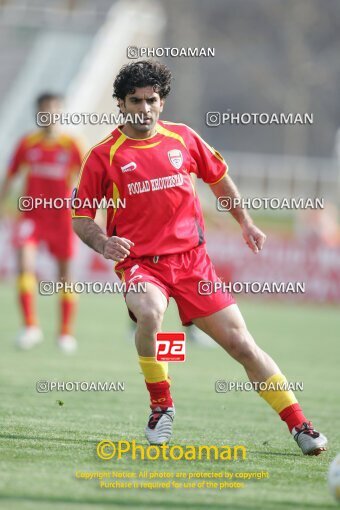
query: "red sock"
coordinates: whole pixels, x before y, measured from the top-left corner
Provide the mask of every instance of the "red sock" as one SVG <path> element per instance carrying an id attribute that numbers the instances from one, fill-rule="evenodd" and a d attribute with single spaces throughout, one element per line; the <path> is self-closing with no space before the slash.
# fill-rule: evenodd
<path id="1" fill-rule="evenodd" d="M 158 407 L 162 409 L 166 409 L 168 407 L 173 407 L 173 402 L 170 391 L 170 383 L 166 380 L 154 383 L 149 383 L 145 381 L 148 390 L 150 394 L 150 405 L 151 409 Z"/>
<path id="2" fill-rule="evenodd" d="M 297 403 L 296 403 L 289 406 L 282 410 L 279 414 L 282 420 L 285 421 L 288 427 L 290 432 L 291 432 L 293 428 L 299 425 L 304 422 L 309 422 L 303 413 L 301 408 L 299 404 Z"/>
<path id="3" fill-rule="evenodd" d="M 75 313 L 76 307 L 75 296 L 72 294 L 66 294 L 68 293 L 62 295 L 61 300 L 61 330 L 60 335 L 67 335 L 71 334 L 72 330 L 73 321 Z"/>
<path id="4" fill-rule="evenodd" d="M 21 310 L 25 326 L 28 327 L 37 325 L 37 320 L 35 306 L 35 298 L 36 282 L 36 278 L 34 273 L 27 272 L 23 272 L 18 275 L 17 283 L 18 295 Z"/>
<path id="5" fill-rule="evenodd" d="M 35 309 L 35 302 L 33 292 L 19 292 L 19 300 L 24 321 L 25 327 L 33 326 L 37 324 Z"/>

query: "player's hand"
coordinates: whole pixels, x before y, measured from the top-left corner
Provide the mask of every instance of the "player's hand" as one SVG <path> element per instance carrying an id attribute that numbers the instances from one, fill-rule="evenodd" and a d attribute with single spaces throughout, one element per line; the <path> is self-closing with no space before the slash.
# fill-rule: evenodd
<path id="1" fill-rule="evenodd" d="M 124 260 L 130 253 L 130 248 L 135 245 L 133 242 L 125 238 L 121 238 L 116 236 L 111 236 L 113 237 L 108 238 L 104 245 L 103 252 L 103 256 L 108 259 L 111 259 L 115 261 L 120 262 Z"/>
<path id="2" fill-rule="evenodd" d="M 251 223 L 246 223 L 242 225 L 242 231 L 243 237 L 246 243 L 251 250 L 255 253 L 257 253 L 262 250 L 264 244 L 266 240 L 266 235 L 257 227 Z"/>

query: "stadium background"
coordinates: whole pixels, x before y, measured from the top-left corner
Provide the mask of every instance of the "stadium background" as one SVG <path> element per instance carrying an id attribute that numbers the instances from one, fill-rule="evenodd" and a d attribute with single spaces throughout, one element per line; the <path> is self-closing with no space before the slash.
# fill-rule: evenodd
<path id="1" fill-rule="evenodd" d="M 241 0 L 184 0 L 89 1 L 73 0 L 1 0 L 0 5 L 0 113 L 0 170 L 3 176 L 17 138 L 34 127 L 34 98 L 46 89 L 64 94 L 67 112 L 113 112 L 112 81 L 120 66 L 127 62 L 127 47 L 214 47 L 215 58 L 159 58 L 171 68 L 175 81 L 162 118 L 188 124 L 223 154 L 244 197 L 323 197 L 326 205 L 323 211 L 254 211 L 254 218 L 269 237 L 264 251 L 256 258 L 245 246 L 235 223 L 228 215 L 217 211 L 214 198 L 209 189 L 198 182 L 198 191 L 205 211 L 209 252 L 222 278 L 241 281 L 305 281 L 305 295 L 247 295 L 238 300 L 257 342 L 277 358 L 288 378 L 305 381 L 305 392 L 300 399 L 319 427 L 332 436 L 339 414 L 336 396 L 340 393 L 337 375 L 339 352 L 340 252 L 339 210 L 340 178 L 339 30 L 340 6 L 336 0 Z M 159 508 L 203 508 L 206 500 L 220 509 L 229 502 L 232 508 L 275 508 L 289 504 L 298 507 L 329 508 L 332 504 L 324 482 L 328 461 L 339 449 L 339 433 L 334 434 L 331 451 L 319 461 L 295 457 L 296 452 L 280 423 L 274 432 L 275 417 L 252 395 L 216 395 L 213 381 L 223 378 L 245 379 L 240 368 L 216 349 L 207 351 L 190 345 L 187 364 L 173 367 L 179 414 L 174 443 L 245 442 L 253 452 L 249 465 L 254 469 L 270 469 L 274 480 L 251 486 L 242 493 L 174 492 L 164 497 L 157 491 L 135 494 L 104 492 L 73 479 L 73 472 L 82 466 L 92 470 L 107 469 L 93 456 L 95 442 L 107 436 L 141 438 L 146 405 L 132 345 L 127 340 L 128 320 L 121 297 L 85 295 L 80 298 L 77 334 L 81 349 L 72 361 L 55 353 L 54 334 L 56 303 L 53 297 L 38 298 L 46 340 L 40 349 L 27 353 L 15 352 L 12 341 L 20 321 L 15 300 L 15 254 L 9 240 L 23 179 L 18 180 L 7 200 L 1 219 L 0 242 L 2 368 L 4 464 L 3 500 L 6 508 L 48 508 L 57 505 L 84 508 L 110 504 L 143 508 L 149 499 Z M 206 111 L 314 113 L 314 124 L 303 126 L 226 125 L 209 128 L 205 123 Z M 72 380 L 108 380 L 112 377 L 126 381 L 127 391 L 122 395 L 62 394 L 66 406 L 56 408 L 57 394 L 37 395 L 34 386 L 36 379 L 65 379 Z M 113 279 L 112 266 L 79 243 L 73 271 L 78 281 Z M 78 125 L 67 128 L 82 140 L 85 150 L 108 133 L 110 126 Z M 55 266 L 44 248 L 39 254 L 38 273 L 42 279 L 55 278 Z M 180 328 L 173 305 L 165 318 L 168 331 Z M 313 464 L 316 481 L 301 473 Z M 191 410 L 193 398 L 197 399 L 197 409 Z M 200 413 L 212 416 L 205 423 Z M 203 427 L 198 427 L 194 417 L 200 418 Z M 269 447 L 262 447 L 269 436 Z"/>

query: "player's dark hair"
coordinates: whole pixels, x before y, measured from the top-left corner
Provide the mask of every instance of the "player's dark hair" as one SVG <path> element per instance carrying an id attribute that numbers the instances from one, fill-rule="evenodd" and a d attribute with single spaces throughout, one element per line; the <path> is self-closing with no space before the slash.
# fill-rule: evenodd
<path id="1" fill-rule="evenodd" d="M 171 72 L 167 66 L 156 61 L 148 60 L 144 60 L 127 64 L 122 67 L 115 79 L 113 86 L 114 90 L 113 94 L 113 98 L 121 99 L 124 100 L 127 94 L 131 94 L 134 93 L 136 88 L 152 86 L 154 91 L 158 93 L 161 99 L 166 98 L 170 92 L 172 76 Z"/>
<path id="2" fill-rule="evenodd" d="M 36 107 L 39 109 L 43 102 L 57 100 L 61 100 L 63 99 L 62 95 L 55 93 L 49 92 L 45 92 L 41 94 L 36 98 Z"/>

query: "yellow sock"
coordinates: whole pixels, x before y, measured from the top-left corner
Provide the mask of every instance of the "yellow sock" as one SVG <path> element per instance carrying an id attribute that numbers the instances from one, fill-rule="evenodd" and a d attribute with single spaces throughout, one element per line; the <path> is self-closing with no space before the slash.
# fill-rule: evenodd
<path id="1" fill-rule="evenodd" d="M 60 318 L 61 323 L 60 332 L 61 335 L 68 335 L 72 333 L 72 329 L 76 308 L 77 296 L 73 292 L 69 291 L 65 291 L 63 290 L 60 296 L 60 307 L 61 311 Z"/>
<path id="2" fill-rule="evenodd" d="M 168 379 L 168 362 L 158 362 L 155 357 L 149 357 L 139 356 L 139 363 L 147 383 L 151 383 L 160 382 Z"/>
<path id="3" fill-rule="evenodd" d="M 265 384 L 268 389 L 266 389 L 259 391 L 259 395 L 278 413 L 280 413 L 286 408 L 298 402 L 292 390 L 288 390 L 280 389 L 284 385 L 288 385 L 288 382 L 283 374 L 279 373 L 272 376 L 265 381 Z"/>
<path id="4" fill-rule="evenodd" d="M 19 292 L 25 293 L 26 292 L 31 292 L 35 291 L 36 285 L 36 277 L 34 273 L 28 272 L 22 272 L 18 277 L 17 281 L 17 285 Z"/>
<path id="5" fill-rule="evenodd" d="M 166 409 L 174 406 L 170 391 L 170 379 L 168 376 L 168 362 L 158 362 L 155 357 L 147 357 L 139 356 L 139 363 L 143 372 L 147 389 L 148 389 L 150 396 L 150 405 L 151 409 L 157 408 Z"/>

